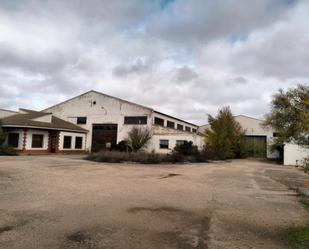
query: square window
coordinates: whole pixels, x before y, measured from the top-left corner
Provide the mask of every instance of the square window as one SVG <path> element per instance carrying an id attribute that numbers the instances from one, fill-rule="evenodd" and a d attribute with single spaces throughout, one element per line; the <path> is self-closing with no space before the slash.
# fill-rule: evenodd
<path id="1" fill-rule="evenodd" d="M 75 149 L 82 149 L 83 137 L 76 137 L 75 140 Z"/>
<path id="2" fill-rule="evenodd" d="M 186 126 L 185 129 L 186 131 L 191 132 L 191 127 Z"/>
<path id="3" fill-rule="evenodd" d="M 77 117 L 77 124 L 86 124 L 87 122 L 87 117 Z"/>
<path id="4" fill-rule="evenodd" d="M 186 140 L 176 140 L 176 145 L 183 145 L 185 141 Z"/>
<path id="5" fill-rule="evenodd" d="M 160 140 L 160 149 L 168 149 L 169 147 L 169 140 Z"/>
<path id="6" fill-rule="evenodd" d="M 68 149 L 72 148 L 71 147 L 72 137 L 70 136 L 64 136 L 63 141 L 63 148 Z"/>
<path id="7" fill-rule="evenodd" d="M 172 128 L 174 129 L 175 127 L 175 123 L 170 121 L 167 121 L 167 127 Z"/>
<path id="8" fill-rule="evenodd" d="M 162 126 L 164 126 L 164 120 L 160 118 L 156 117 L 154 119 L 154 124 Z"/>
<path id="9" fill-rule="evenodd" d="M 15 148 L 18 148 L 19 144 L 19 133 L 9 133 L 8 136 L 8 145 L 9 145 Z"/>
<path id="10" fill-rule="evenodd" d="M 192 132 L 195 133 L 197 132 L 197 129 L 193 128 L 192 127 Z"/>
<path id="11" fill-rule="evenodd" d="M 179 124 L 177 124 L 177 130 L 183 130 L 183 125 Z"/>
<path id="12" fill-rule="evenodd" d="M 43 145 L 44 135 L 40 134 L 33 134 L 32 137 L 32 148 L 43 148 Z"/>

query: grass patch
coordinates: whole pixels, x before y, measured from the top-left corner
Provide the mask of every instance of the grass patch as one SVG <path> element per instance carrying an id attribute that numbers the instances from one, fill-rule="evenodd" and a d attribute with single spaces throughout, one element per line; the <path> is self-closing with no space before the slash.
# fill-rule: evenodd
<path id="1" fill-rule="evenodd" d="M 287 239 L 289 246 L 294 249 L 305 249 L 309 248 L 309 225 L 304 225 L 306 226 L 292 227 L 287 229 L 284 234 L 286 239 Z"/>

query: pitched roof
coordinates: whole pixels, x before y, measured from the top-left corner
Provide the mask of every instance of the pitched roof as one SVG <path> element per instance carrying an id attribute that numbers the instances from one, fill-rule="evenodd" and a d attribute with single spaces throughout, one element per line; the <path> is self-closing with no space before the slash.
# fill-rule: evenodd
<path id="1" fill-rule="evenodd" d="M 51 116 L 51 122 L 49 122 L 35 121 L 34 119 L 48 115 L 51 115 L 51 113 L 40 112 L 32 111 L 33 110 L 20 109 L 25 112 L 27 113 L 20 113 L 7 117 L 1 119 L 0 121 L 2 126 L 5 127 L 18 127 L 33 128 L 37 128 L 55 130 L 75 131 L 80 132 L 86 132 L 88 131 L 70 122 L 61 119 L 54 116 Z"/>
<path id="2" fill-rule="evenodd" d="M 107 97 L 115 99 L 119 101 L 137 106 L 141 107 L 162 115 L 166 116 L 191 125 L 198 127 L 198 125 L 194 124 L 189 122 L 172 116 L 155 110 L 153 108 L 149 107 L 139 104 L 129 101 L 116 97 L 94 90 L 91 90 L 84 93 L 59 103 L 45 109 L 41 111 L 45 112 L 44 111 L 52 109 L 52 108 L 68 102 L 74 99 L 78 98 L 82 96 L 90 93 L 94 93 Z"/>

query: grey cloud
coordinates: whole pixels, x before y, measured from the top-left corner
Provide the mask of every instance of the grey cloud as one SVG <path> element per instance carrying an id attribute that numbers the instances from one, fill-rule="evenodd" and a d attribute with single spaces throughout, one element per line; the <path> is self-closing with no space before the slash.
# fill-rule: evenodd
<path id="1" fill-rule="evenodd" d="M 177 82 L 187 82 L 192 80 L 198 78 L 198 75 L 194 70 L 187 66 L 180 67 L 182 68 L 177 69 L 176 73 L 175 78 Z"/>
<path id="2" fill-rule="evenodd" d="M 126 65 L 120 65 L 114 68 L 113 70 L 113 74 L 118 77 L 125 77 L 131 74 L 138 74 L 143 73 L 149 69 L 151 65 L 149 61 L 141 58 L 137 58 L 133 63 Z"/>
<path id="3" fill-rule="evenodd" d="M 226 39 L 235 37 L 235 35 L 243 36 L 249 33 L 254 29 L 264 27 L 280 18 L 284 18 L 289 6 L 284 1 L 276 0 L 255 0 L 251 1 L 243 0 L 236 1 L 230 0 L 220 1 L 204 0 L 198 0 L 193 3 L 190 1 L 184 1 L 180 0 L 175 2 L 169 9 L 161 14 L 160 17 L 154 17 L 153 22 L 148 25 L 148 31 L 151 35 L 166 39 L 172 42 L 177 42 L 181 43 L 193 41 L 194 42 L 202 43 L 216 39 Z"/>

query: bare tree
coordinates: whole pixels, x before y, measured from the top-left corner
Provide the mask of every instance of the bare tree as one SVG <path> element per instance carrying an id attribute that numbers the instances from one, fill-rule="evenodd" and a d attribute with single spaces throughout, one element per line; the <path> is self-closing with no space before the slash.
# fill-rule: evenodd
<path id="1" fill-rule="evenodd" d="M 133 151 L 138 151 L 143 148 L 147 146 L 148 143 L 152 136 L 151 132 L 148 128 L 135 126 L 129 131 L 127 140 L 129 144 Z"/>

